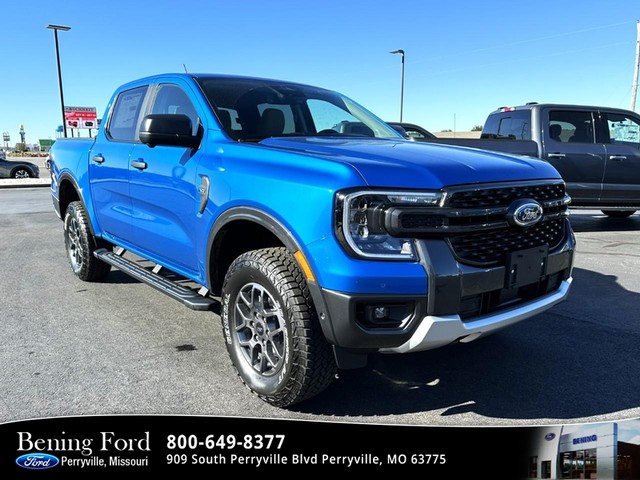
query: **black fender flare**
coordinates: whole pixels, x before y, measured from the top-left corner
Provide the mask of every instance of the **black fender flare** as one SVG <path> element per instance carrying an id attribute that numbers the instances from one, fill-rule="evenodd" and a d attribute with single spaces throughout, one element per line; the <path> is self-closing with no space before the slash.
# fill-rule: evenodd
<path id="1" fill-rule="evenodd" d="M 216 220 L 209 234 L 207 242 L 207 282 L 210 287 L 213 283 L 212 271 L 210 267 L 215 239 L 221 230 L 229 223 L 240 220 L 249 221 L 258 224 L 272 233 L 289 250 L 292 255 L 296 252 L 302 250 L 299 243 L 289 230 L 277 219 L 262 210 L 252 207 L 240 206 L 242 207 L 233 207 L 221 214 Z M 330 343 L 335 344 L 335 338 L 329 314 L 321 288 L 317 282 L 307 281 L 321 327 L 325 336 Z"/>
<path id="2" fill-rule="evenodd" d="M 214 242 L 221 230 L 227 225 L 232 222 L 240 220 L 249 221 L 258 224 L 271 232 L 292 254 L 301 249 L 300 246 L 289 230 L 286 229 L 282 223 L 272 216 L 256 208 L 255 207 L 233 207 L 223 213 L 217 218 L 212 227 L 207 240 L 207 251 L 206 265 L 211 265 Z M 207 272 L 207 281 L 210 286 L 213 280 L 210 268 Z"/>
<path id="3" fill-rule="evenodd" d="M 65 213 L 62 209 L 60 203 L 61 199 L 60 198 L 61 193 L 60 186 L 63 182 L 68 181 L 71 183 L 80 201 L 87 210 L 87 203 L 85 199 L 81 189 L 76 179 L 69 173 L 66 172 L 59 176 L 56 182 L 57 186 L 56 190 L 57 192 L 57 197 L 54 206 L 56 210 L 59 214 L 60 219 L 64 221 L 64 217 Z M 95 230 L 93 224 L 93 215 L 88 214 L 89 222 L 90 233 L 95 237 Z M 91 205 L 92 210 L 94 205 Z"/>

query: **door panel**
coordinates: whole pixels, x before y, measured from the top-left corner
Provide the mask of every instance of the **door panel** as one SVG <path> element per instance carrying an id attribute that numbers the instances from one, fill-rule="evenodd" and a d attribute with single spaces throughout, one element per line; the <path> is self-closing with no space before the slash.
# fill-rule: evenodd
<path id="1" fill-rule="evenodd" d="M 600 198 L 605 165 L 605 150 L 603 145 L 595 142 L 594 113 L 587 110 L 582 111 L 564 110 L 550 110 L 548 114 L 548 127 L 545 132 L 545 151 L 544 158 L 557 169 L 567 184 L 567 191 L 572 198 L 573 204 L 592 203 Z"/>
<path id="2" fill-rule="evenodd" d="M 132 219 L 134 243 L 154 256 L 163 259 L 188 272 L 192 278 L 198 275 L 197 250 L 195 243 L 199 200 L 196 182 L 197 165 L 201 155 L 200 150 L 171 146 L 158 146 L 151 148 L 143 144 L 137 144 L 131 153 L 130 166 L 130 192 L 133 212 Z M 194 134 L 200 130 L 200 116 L 186 92 L 184 86 L 168 83 L 158 85 L 151 113 L 168 114 L 185 114 L 191 119 Z"/>
<path id="3" fill-rule="evenodd" d="M 607 157 L 604 179 L 602 201 L 611 205 L 640 204 L 640 121 L 629 115 L 617 114 L 602 112 L 602 119 L 605 132 L 605 146 Z"/>
<path id="4" fill-rule="evenodd" d="M 103 232 L 113 237 L 127 241 L 131 241 L 131 221 L 132 209 L 130 200 L 129 175 L 129 155 L 134 146 L 135 134 L 148 87 L 144 86 L 121 92 L 114 103 L 112 114 L 104 131 L 100 131 L 89 157 L 89 174 L 90 184 L 97 223 Z"/>
<path id="5" fill-rule="evenodd" d="M 191 149 L 180 147 L 157 146 L 153 148 L 140 144 L 133 149 L 131 156 L 131 163 L 138 162 L 138 168 L 130 165 L 130 185 L 132 208 L 132 219 L 134 243 L 146 251 L 191 271 L 197 271 L 197 261 L 195 239 L 195 222 L 197 217 L 198 193 L 195 184 L 199 151 L 194 156 Z"/>

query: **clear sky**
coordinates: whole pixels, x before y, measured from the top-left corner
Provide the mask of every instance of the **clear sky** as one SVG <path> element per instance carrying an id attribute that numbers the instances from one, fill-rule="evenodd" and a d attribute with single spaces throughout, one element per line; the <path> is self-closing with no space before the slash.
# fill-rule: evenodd
<path id="1" fill-rule="evenodd" d="M 593 104 L 629 108 L 636 46 L 636 23 L 640 18 L 640 0 L 539 0 L 519 3 L 512 0 L 461 1 L 406 0 L 399 2 L 372 0 L 182 0 L 112 0 L 100 2 L 69 0 L 4 0 L 1 10 L 2 68 L 0 75 L 0 132 L 10 132 L 12 145 L 19 140 L 19 124 L 24 124 L 28 144 L 43 138 L 54 138 L 61 119 L 53 33 L 44 27 L 50 23 L 71 26 L 71 31 L 59 33 L 65 100 L 69 106 L 96 107 L 100 117 L 115 87 L 140 77 L 158 73 L 183 71 L 183 63 L 190 72 L 237 74 L 292 80 L 341 91 L 388 121 L 399 120 L 401 57 L 388 51 L 404 48 L 406 54 L 404 119 L 436 132 L 446 129 L 466 130 L 483 123 L 488 113 L 500 106 L 522 104 L 530 101 Z"/>

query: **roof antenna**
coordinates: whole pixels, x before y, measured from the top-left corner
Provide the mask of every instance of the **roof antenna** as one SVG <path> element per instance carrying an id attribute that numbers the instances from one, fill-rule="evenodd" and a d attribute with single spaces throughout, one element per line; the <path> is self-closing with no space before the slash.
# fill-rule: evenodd
<path id="1" fill-rule="evenodd" d="M 183 66 L 185 73 L 188 73 L 188 71 L 186 66 L 183 62 Z"/>

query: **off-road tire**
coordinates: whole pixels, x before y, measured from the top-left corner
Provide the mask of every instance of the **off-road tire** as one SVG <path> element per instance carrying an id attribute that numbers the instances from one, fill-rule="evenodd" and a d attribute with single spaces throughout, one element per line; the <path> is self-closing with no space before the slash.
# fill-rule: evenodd
<path id="1" fill-rule="evenodd" d="M 110 265 L 98 259 L 94 256 L 94 251 L 99 248 L 111 248 L 107 243 L 97 239 L 91 234 L 88 217 L 85 209 L 83 205 L 80 201 L 74 201 L 69 204 L 65 213 L 64 222 L 64 234 L 65 246 L 70 265 L 75 275 L 83 281 L 92 282 L 97 282 L 103 280 L 110 271 L 111 267 Z"/>
<path id="2" fill-rule="evenodd" d="M 602 213 L 609 217 L 614 218 L 626 218 L 634 214 L 636 210 L 602 210 Z"/>
<path id="3" fill-rule="evenodd" d="M 233 261 L 225 277 L 222 293 L 222 304 L 221 315 L 224 338 L 231 361 L 243 383 L 263 400 L 277 407 L 287 407 L 307 399 L 323 391 L 335 377 L 336 367 L 332 349 L 323 335 L 306 281 L 296 261 L 286 248 L 267 248 L 244 253 Z"/>

